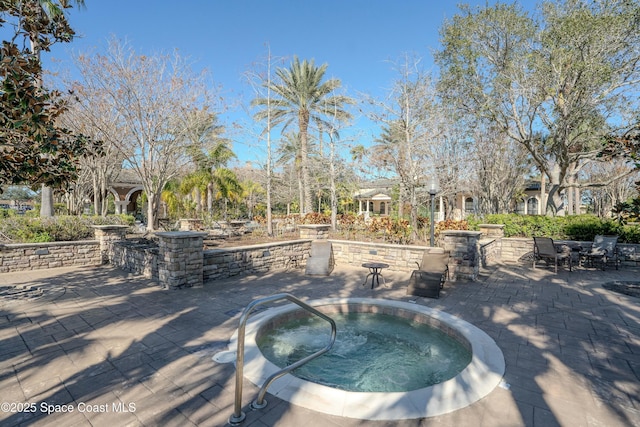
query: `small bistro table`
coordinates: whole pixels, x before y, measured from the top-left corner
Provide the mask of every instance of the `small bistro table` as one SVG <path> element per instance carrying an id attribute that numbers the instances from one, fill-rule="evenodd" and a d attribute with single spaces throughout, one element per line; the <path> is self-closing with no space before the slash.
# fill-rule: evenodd
<path id="1" fill-rule="evenodd" d="M 381 272 L 385 268 L 389 268 L 389 264 L 377 262 L 368 262 L 362 264 L 362 267 L 368 268 L 369 272 L 365 278 L 365 280 L 362 285 L 362 286 L 366 285 L 368 278 L 371 277 L 371 289 L 375 288 L 374 287 L 374 282 L 379 285 L 380 278 L 382 278 L 383 283 L 386 287 L 386 282 Z"/>

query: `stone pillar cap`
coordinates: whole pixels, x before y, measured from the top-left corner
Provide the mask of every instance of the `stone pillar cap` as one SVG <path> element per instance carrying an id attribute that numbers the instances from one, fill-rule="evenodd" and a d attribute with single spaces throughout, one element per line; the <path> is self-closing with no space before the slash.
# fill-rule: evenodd
<path id="1" fill-rule="evenodd" d="M 207 232 L 180 231 L 179 231 L 173 231 L 169 232 L 159 232 L 155 233 L 156 236 L 166 238 L 185 238 L 202 237 L 209 236 Z"/>
<path id="2" fill-rule="evenodd" d="M 93 228 L 103 230 L 116 229 L 120 229 L 129 228 L 129 226 L 127 225 L 92 225 Z"/>

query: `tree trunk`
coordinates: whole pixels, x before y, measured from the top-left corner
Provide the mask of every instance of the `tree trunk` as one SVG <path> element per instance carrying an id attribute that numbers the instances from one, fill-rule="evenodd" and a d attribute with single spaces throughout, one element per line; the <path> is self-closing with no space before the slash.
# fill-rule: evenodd
<path id="1" fill-rule="evenodd" d="M 411 233 L 410 238 L 411 240 L 415 240 L 419 237 L 418 234 L 418 223 L 417 204 L 416 187 L 412 186 L 410 190 L 411 197 L 410 218 Z"/>
<path id="2" fill-rule="evenodd" d="M 157 215 L 158 197 L 155 193 L 147 192 L 147 223 L 146 227 L 147 231 L 152 231 L 156 230 L 158 225 L 157 222 Z"/>
<path id="3" fill-rule="evenodd" d="M 302 110 L 299 114 L 300 145 L 302 177 L 302 183 L 304 199 L 304 206 L 301 206 L 301 214 L 305 214 L 310 210 L 313 205 L 310 184 L 308 160 L 308 135 L 309 115 L 309 111 Z"/>
<path id="4" fill-rule="evenodd" d="M 210 218 L 213 214 L 212 210 L 213 204 L 213 183 L 209 182 L 207 185 L 207 211 Z"/>

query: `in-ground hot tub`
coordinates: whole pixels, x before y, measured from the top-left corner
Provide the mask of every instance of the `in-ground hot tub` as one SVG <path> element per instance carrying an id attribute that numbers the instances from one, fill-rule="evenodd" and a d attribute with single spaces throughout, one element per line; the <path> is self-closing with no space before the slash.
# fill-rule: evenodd
<path id="1" fill-rule="evenodd" d="M 503 376 L 505 367 L 503 354 L 493 340 L 479 328 L 449 314 L 423 306 L 397 301 L 359 298 L 313 300 L 306 302 L 324 313 L 379 313 L 404 318 L 420 324 L 426 324 L 441 330 L 472 352 L 470 362 L 454 377 L 430 386 L 407 391 L 385 392 L 370 392 L 350 391 L 319 384 L 288 374 L 274 382 L 268 389 L 268 393 L 302 407 L 328 414 L 353 418 L 375 420 L 393 420 L 429 417 L 444 414 L 467 406 L 487 395 L 499 384 Z M 262 335 L 293 318 L 300 317 L 300 307 L 292 303 L 281 307 L 269 309 L 250 318 L 246 328 L 244 376 L 259 387 L 269 376 L 281 369 L 264 356 L 257 344 Z M 237 345 L 235 334 L 231 341 L 230 348 L 235 349 Z"/>

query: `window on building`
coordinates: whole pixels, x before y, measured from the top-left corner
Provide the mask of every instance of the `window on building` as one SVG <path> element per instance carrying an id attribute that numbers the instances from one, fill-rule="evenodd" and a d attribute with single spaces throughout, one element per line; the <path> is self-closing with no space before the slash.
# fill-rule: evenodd
<path id="1" fill-rule="evenodd" d="M 465 200 L 464 205 L 465 213 L 470 214 L 475 212 L 474 205 L 474 201 L 472 197 L 466 197 Z"/>
<path id="2" fill-rule="evenodd" d="M 530 215 L 537 215 L 538 213 L 538 200 L 533 197 L 528 199 L 527 204 L 527 213 Z"/>
<path id="3" fill-rule="evenodd" d="M 384 215 L 386 213 L 385 210 L 385 202 L 380 202 L 379 213 L 379 214 Z"/>

